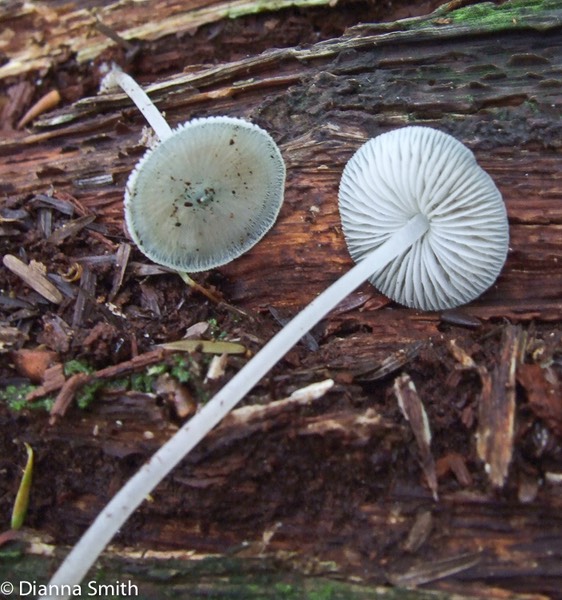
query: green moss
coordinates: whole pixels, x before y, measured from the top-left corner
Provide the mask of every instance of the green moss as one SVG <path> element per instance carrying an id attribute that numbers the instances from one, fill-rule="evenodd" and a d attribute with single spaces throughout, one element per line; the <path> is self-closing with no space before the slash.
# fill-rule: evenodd
<path id="1" fill-rule="evenodd" d="M 408 30 L 417 30 L 431 28 L 441 28 L 447 25 L 462 25 L 480 30 L 499 31 L 516 28 L 526 24 L 527 19 L 538 16 L 551 10 L 559 10 L 560 6 L 559 0 L 512 0 L 498 6 L 491 2 L 485 2 L 464 7 L 451 11 L 444 9 L 437 9 L 433 14 L 426 18 L 414 18 L 401 23 L 401 28 Z M 396 24 L 390 23 L 389 28 L 395 28 Z"/>
<path id="2" fill-rule="evenodd" d="M 48 411 L 52 408 L 55 399 L 49 396 L 33 402 L 28 402 L 27 399 L 28 394 L 35 390 L 36 386 L 29 384 L 23 384 L 21 385 L 10 385 L 0 390 L 0 401 L 4 402 L 13 411 L 18 412 L 27 409 L 36 409 Z"/>
<path id="3" fill-rule="evenodd" d="M 111 380 L 93 380 L 80 387 L 76 394 L 76 404 L 82 410 L 87 409 L 95 400 L 98 394 L 104 390 L 130 390 L 142 393 L 151 393 L 154 389 L 154 382 L 161 374 L 168 373 L 183 384 L 193 379 L 194 363 L 190 355 L 178 354 L 171 356 L 167 362 L 158 363 L 147 368 L 142 372 Z M 26 397 L 38 387 L 30 384 L 22 384 L 20 385 L 10 385 L 0 390 L 0 402 L 4 402 L 11 410 L 17 412 L 27 409 L 40 409 L 50 412 L 55 400 L 52 396 L 45 397 L 33 402 L 28 402 Z M 79 373 L 89 374 L 96 370 L 84 360 L 74 359 L 64 364 L 63 370 L 66 378 Z M 208 398 L 204 389 L 198 387 L 197 392 L 201 394 L 201 401 L 205 402 Z M 202 364 L 211 359 L 202 358 Z"/>
<path id="4" fill-rule="evenodd" d="M 153 390 L 153 385 L 155 378 L 159 373 L 149 372 L 148 370 L 144 372 L 132 374 L 128 383 L 126 387 L 131 390 L 142 393 L 151 393 Z"/>
<path id="5" fill-rule="evenodd" d="M 63 368 L 64 370 L 64 376 L 68 377 L 75 374 L 82 373 L 88 374 L 93 373 L 94 369 L 84 361 L 78 359 L 74 359 L 65 363 Z"/>
<path id="6" fill-rule="evenodd" d="M 8 405 L 13 411 L 19 411 L 27 407 L 27 402 L 26 398 L 29 393 L 35 389 L 35 386 L 29 385 L 9 385 L 0 391 L 0 399 Z"/>
<path id="7" fill-rule="evenodd" d="M 89 383 L 88 383 L 81 387 L 76 396 L 76 402 L 79 408 L 84 410 L 90 406 L 94 401 L 99 390 L 101 390 L 104 386 L 103 381 L 94 381 Z"/>
<path id="8" fill-rule="evenodd" d="M 189 381 L 192 377 L 191 370 L 192 366 L 190 356 L 178 355 L 173 355 L 172 360 L 173 364 L 170 370 L 170 374 L 180 382 L 185 383 Z"/>
<path id="9" fill-rule="evenodd" d="M 500 29 L 510 26 L 516 25 L 518 20 L 522 20 L 529 15 L 550 8 L 559 8 L 553 0 L 513 0 L 498 6 L 490 2 L 486 2 L 465 7 L 453 11 L 446 16 L 456 24 L 479 25 L 488 25 Z"/>

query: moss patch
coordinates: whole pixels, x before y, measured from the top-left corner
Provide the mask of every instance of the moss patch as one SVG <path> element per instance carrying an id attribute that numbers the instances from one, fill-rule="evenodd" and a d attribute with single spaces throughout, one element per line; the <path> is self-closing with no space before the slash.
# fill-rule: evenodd
<path id="1" fill-rule="evenodd" d="M 480 25 L 484 25 L 499 29 L 503 29 L 507 26 L 513 26 L 517 25 L 519 21 L 530 15 L 546 10 L 560 8 L 558 0 L 514 0 L 498 6 L 490 2 L 463 7 L 451 12 L 448 16 L 454 24 L 463 24 L 476 26 Z"/>

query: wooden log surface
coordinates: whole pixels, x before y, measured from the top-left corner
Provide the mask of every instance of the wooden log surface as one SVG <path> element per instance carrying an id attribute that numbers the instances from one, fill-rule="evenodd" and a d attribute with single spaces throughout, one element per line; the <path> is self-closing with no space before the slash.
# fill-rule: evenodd
<path id="1" fill-rule="evenodd" d="M 77 357 L 100 369 L 150 351 L 154 343 L 176 339 L 191 325 L 212 321 L 212 334 L 240 340 L 253 352 L 279 327 L 267 309 L 289 317 L 351 266 L 339 224 L 336 190 L 345 162 L 367 138 L 406 124 L 430 125 L 452 134 L 470 147 L 501 190 L 508 210 L 511 242 L 507 263 L 494 287 L 456 314 L 422 313 L 397 306 L 366 284 L 314 331 L 318 350 L 301 343 L 252 394 L 247 404 L 266 405 L 314 381 L 332 378 L 336 385 L 311 406 L 273 405 L 264 413 L 229 418 L 166 480 L 123 530 L 118 543 L 143 549 L 185 549 L 279 560 L 283 566 L 308 575 L 330 567 L 333 578 L 356 578 L 367 584 L 418 585 L 480 597 L 560 597 L 562 540 L 561 500 L 562 206 L 562 10 L 557 1 L 451 4 L 428 16 L 385 23 L 357 24 L 340 35 L 305 45 L 267 46 L 276 29 L 311 17 L 327 19 L 338 10 L 321 2 L 286 14 L 267 4 L 251 18 L 252 3 L 202 3 L 187 11 L 150 0 L 134 7 L 117 2 L 96 12 L 14 4 L 2 18 L 0 82 L 3 110 L 0 171 L 2 253 L 40 262 L 65 297 L 59 305 L 49 304 L 14 275 L 2 268 L 2 384 L 22 382 L 12 350 L 45 346 L 56 355 L 53 369 L 65 380 L 62 365 Z M 266 128 L 279 143 L 288 171 L 285 201 L 274 229 L 245 256 L 200 278 L 243 315 L 212 304 L 167 273 L 153 271 L 123 231 L 122 199 L 125 180 L 144 150 L 142 119 L 123 95 L 96 95 L 104 64 L 116 59 L 142 82 L 173 126 L 198 115 L 225 114 L 245 117 Z M 28 525 L 59 544 L 72 543 L 121 484 L 178 426 L 177 403 L 155 390 L 144 394 L 123 384 L 101 394 L 85 413 L 75 408 L 51 426 L 45 413 L 0 407 L 3 480 L 0 484 L 3 515 L 8 515 L 17 485 L 25 440 L 36 449 L 37 472 Z M 410 375 L 429 416 L 440 500 L 431 499 L 411 425 L 402 418 L 393 390 L 393 380 L 403 369 Z M 246 359 L 230 357 L 222 380 L 207 381 L 208 357 L 198 352 L 189 359 L 190 380 L 181 384 L 196 403 L 210 396 Z M 478 418 L 500 398 L 515 411 L 514 422 L 503 417 L 486 423 L 487 451 L 479 455 Z M 62 104 L 18 130 L 17 123 L 36 99 L 57 88 Z M 206 57 L 231 30 L 233 15 L 239 24 L 237 50 L 206 65 L 194 64 L 190 56 Z M 96 16 L 130 42 L 122 48 L 95 28 Z M 501 445 L 501 482 L 486 475 L 498 456 L 488 449 Z M 22 43 L 21 31 L 36 31 L 33 46 Z"/>

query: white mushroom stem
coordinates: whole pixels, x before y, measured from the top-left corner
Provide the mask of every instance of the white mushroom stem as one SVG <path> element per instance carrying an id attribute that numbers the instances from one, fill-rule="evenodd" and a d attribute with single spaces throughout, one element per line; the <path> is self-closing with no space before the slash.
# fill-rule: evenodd
<path id="1" fill-rule="evenodd" d="M 118 86 L 128 95 L 143 115 L 155 132 L 162 142 L 171 135 L 172 130 L 168 123 L 144 90 L 138 85 L 134 79 L 119 69 L 113 68 L 105 77 L 102 82 L 102 89 L 107 89 Z"/>
<path id="2" fill-rule="evenodd" d="M 277 362 L 315 325 L 347 296 L 364 282 L 376 271 L 404 252 L 427 231 L 429 225 L 425 216 L 419 214 L 412 218 L 390 238 L 366 257 L 316 298 L 267 343 L 221 390 L 166 443 L 154 454 L 113 498 L 99 515 L 69 554 L 50 582 L 55 590 L 64 584 L 71 586 L 79 584 L 105 547 L 132 513 L 162 480 L 235 406 Z M 68 598 L 67 594 L 44 596 L 42 600 Z"/>

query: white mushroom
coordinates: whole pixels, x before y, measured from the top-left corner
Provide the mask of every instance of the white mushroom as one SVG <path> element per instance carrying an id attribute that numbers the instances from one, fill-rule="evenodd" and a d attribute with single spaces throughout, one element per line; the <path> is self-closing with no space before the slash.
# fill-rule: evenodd
<path id="1" fill-rule="evenodd" d="M 345 168 L 339 188 L 339 204 L 343 230 L 351 256 L 356 261 L 360 261 L 391 237 L 414 215 L 421 215 L 427 219 L 427 232 L 411 245 L 405 238 L 403 251 L 384 267 L 376 269 L 370 280 L 380 291 L 399 303 L 424 310 L 436 310 L 450 308 L 470 302 L 494 283 L 505 261 L 508 245 L 508 226 L 505 206 L 500 193 L 489 175 L 477 165 L 472 151 L 451 136 L 431 128 L 414 126 L 391 131 L 368 141 L 355 154 Z"/>
<path id="2" fill-rule="evenodd" d="M 51 581 L 55 585 L 78 583 L 119 528 L 157 485 L 302 337 L 345 297 L 375 273 L 375 282 L 397 298 L 415 306 L 435 308 L 467 301 L 482 291 L 494 281 L 506 256 L 508 235 L 505 208 L 489 177 L 477 166 L 471 152 L 451 137 L 429 129 L 415 127 L 383 135 L 361 148 L 346 167 L 340 188 L 340 204 L 346 237 L 352 253 L 359 262 L 313 301 L 268 342 L 247 364 L 144 465 L 110 501 L 68 556 Z M 473 274 L 476 283 L 467 282 L 462 271 L 477 268 L 491 267 L 489 275 Z M 472 263 L 460 268 L 461 253 L 466 253 Z M 383 279 L 385 273 L 395 278 L 394 284 Z M 496 251 L 497 255 L 492 257 L 485 254 Z"/>
<path id="3" fill-rule="evenodd" d="M 129 75 L 115 69 L 104 79 L 104 87 L 118 84 L 130 96 L 157 133 L 160 143 L 144 154 L 127 181 L 125 196 L 125 216 L 128 230 L 140 250 L 154 262 L 181 272 L 197 272 L 221 266 L 238 257 L 257 243 L 274 224 L 283 201 L 285 174 L 285 165 L 277 145 L 268 133 L 256 125 L 241 119 L 224 116 L 194 119 L 174 129 L 170 127 L 146 94 Z"/>

